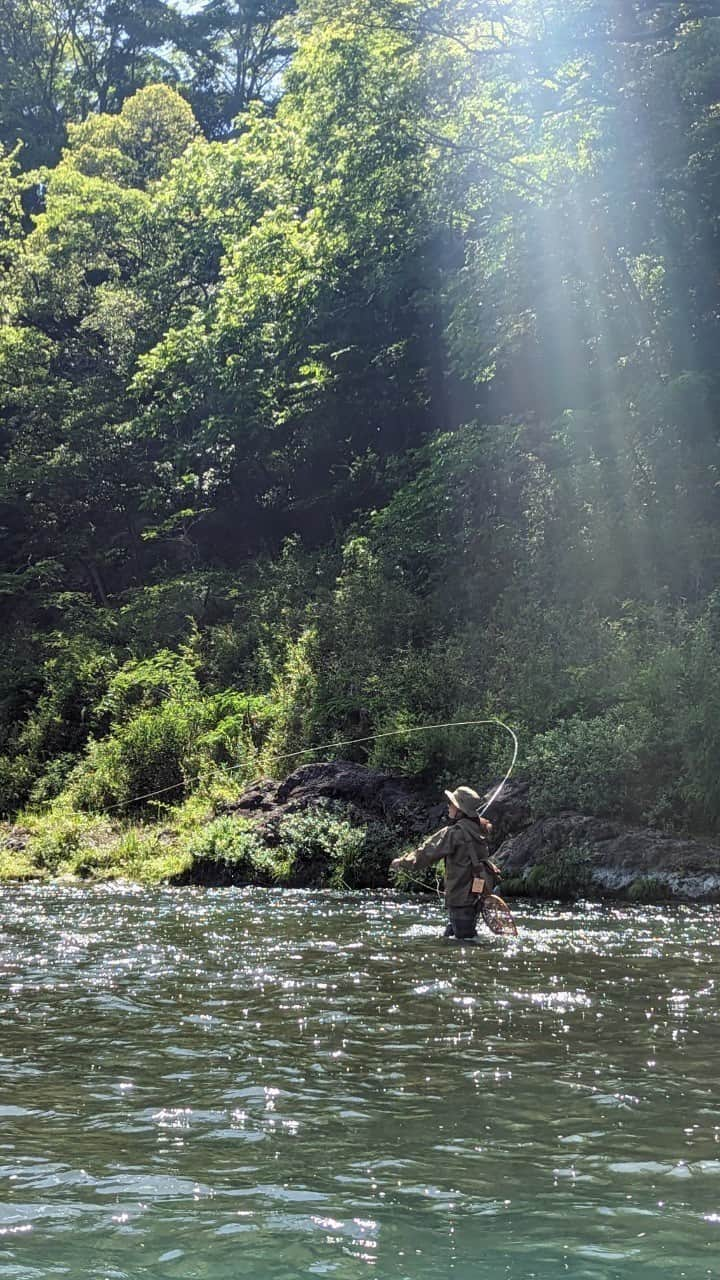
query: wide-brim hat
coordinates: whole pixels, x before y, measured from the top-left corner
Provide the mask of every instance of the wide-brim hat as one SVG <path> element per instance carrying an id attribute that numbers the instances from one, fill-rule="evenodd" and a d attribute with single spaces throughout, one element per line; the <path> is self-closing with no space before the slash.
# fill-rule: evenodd
<path id="1" fill-rule="evenodd" d="M 477 817 L 479 809 L 482 803 L 482 799 L 480 795 L 470 787 L 464 786 L 460 786 L 453 792 L 446 790 L 444 793 L 448 800 L 465 815 L 471 817 Z"/>

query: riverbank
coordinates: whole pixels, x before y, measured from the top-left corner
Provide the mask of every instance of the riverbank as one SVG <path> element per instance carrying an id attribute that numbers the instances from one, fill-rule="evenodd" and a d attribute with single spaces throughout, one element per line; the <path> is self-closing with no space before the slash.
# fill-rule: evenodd
<path id="1" fill-rule="evenodd" d="M 437 886 L 433 871 L 399 880 L 387 876 L 391 858 L 414 846 L 444 821 L 445 806 L 417 780 L 380 773 L 351 762 L 340 761 L 302 766 L 281 783 L 267 778 L 239 796 L 229 783 L 216 784 L 151 822 L 92 815 L 60 807 L 0 827 L 0 882 L 72 880 L 81 883 L 121 879 L 147 884 L 367 889 L 397 886 L 420 890 Z M 512 781 L 492 806 L 496 856 L 504 871 L 502 891 L 505 895 L 571 899 L 586 898 L 655 902 L 674 900 L 720 902 L 720 845 L 647 828 L 637 828 L 574 812 L 545 815 L 533 814 L 528 782 Z"/>
<path id="2" fill-rule="evenodd" d="M 412 845 L 442 817 L 442 806 L 428 805 L 413 781 L 381 775 L 349 763 L 307 766 L 281 783 L 268 779 L 240 796 L 233 784 L 222 780 L 198 792 L 181 806 L 166 809 L 155 822 L 114 815 L 93 815 L 59 804 L 40 814 L 25 814 L 15 822 L 0 825 L 0 881 L 49 882 L 56 879 L 84 882 L 125 879 L 144 884 L 248 885 L 290 887 L 376 888 L 387 884 L 389 860 Z"/>

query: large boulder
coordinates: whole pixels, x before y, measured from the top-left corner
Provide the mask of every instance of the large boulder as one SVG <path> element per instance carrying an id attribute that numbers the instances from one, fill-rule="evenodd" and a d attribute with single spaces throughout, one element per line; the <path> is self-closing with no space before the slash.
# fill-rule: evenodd
<path id="1" fill-rule="evenodd" d="M 332 801 L 346 807 L 356 821 L 383 820 L 408 838 L 419 837 L 441 825 L 447 806 L 437 802 L 437 795 L 412 779 L 376 771 L 355 762 L 334 761 L 308 764 L 298 768 L 281 783 L 268 778 L 256 783 L 235 802 L 226 806 L 226 811 L 256 818 L 260 827 L 269 834 L 286 815 L 310 809 L 320 801 Z"/>
<path id="2" fill-rule="evenodd" d="M 321 887 L 378 888 L 390 884 L 389 867 L 392 857 L 417 844 L 447 822 L 447 802 L 437 787 L 428 788 L 421 780 L 374 770 L 355 762 L 341 760 L 303 765 L 281 782 L 268 777 L 257 781 L 233 803 L 224 805 L 218 820 L 222 824 L 216 838 L 210 823 L 207 848 L 197 847 L 191 864 L 175 877 L 172 883 L 214 885 L 242 884 L 281 885 L 294 888 Z M 526 791 L 521 786 L 503 797 L 503 805 L 492 804 L 503 834 L 529 821 Z M 226 822 L 234 817 L 245 820 L 237 823 L 237 841 Z"/>
<path id="3" fill-rule="evenodd" d="M 633 899 L 679 898 L 696 901 L 720 900 L 720 846 L 710 841 L 683 837 L 648 828 L 629 827 L 613 821 L 569 811 L 537 820 L 503 842 L 497 854 L 505 876 L 515 892 L 526 889 L 532 892 L 561 892 L 564 887 L 597 896 L 615 895 Z"/>
<path id="4" fill-rule="evenodd" d="M 197 843 L 192 862 L 172 882 L 180 884 L 278 884 L 292 888 L 331 887 L 374 888 L 387 886 L 390 860 L 440 825 L 446 808 L 416 780 L 375 771 L 354 762 L 336 761 L 302 765 L 283 781 L 267 778 L 257 781 L 235 801 L 225 806 Z"/>

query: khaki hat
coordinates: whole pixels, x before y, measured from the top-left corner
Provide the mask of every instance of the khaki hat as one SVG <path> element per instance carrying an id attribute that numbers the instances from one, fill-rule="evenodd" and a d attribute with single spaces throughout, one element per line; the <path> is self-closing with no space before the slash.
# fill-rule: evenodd
<path id="1" fill-rule="evenodd" d="M 478 817 L 478 810 L 482 803 L 482 799 L 480 795 L 471 788 L 466 786 L 460 786 L 453 792 L 446 790 L 444 793 L 448 800 L 458 809 L 467 816 L 474 817 Z"/>

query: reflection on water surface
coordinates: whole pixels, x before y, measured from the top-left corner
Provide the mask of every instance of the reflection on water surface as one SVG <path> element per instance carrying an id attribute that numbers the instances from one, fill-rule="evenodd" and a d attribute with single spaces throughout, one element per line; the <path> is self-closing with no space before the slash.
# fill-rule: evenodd
<path id="1" fill-rule="evenodd" d="M 520 938 L 472 948 L 443 945 L 441 909 L 394 894 L 30 888 L 3 892 L 0 915 L 0 1280 L 69 1276 L 76 1280 L 286 1280 L 319 1276 L 339 1280 L 494 1280 L 720 1278 L 719 909 L 527 907 L 518 911 Z"/>

